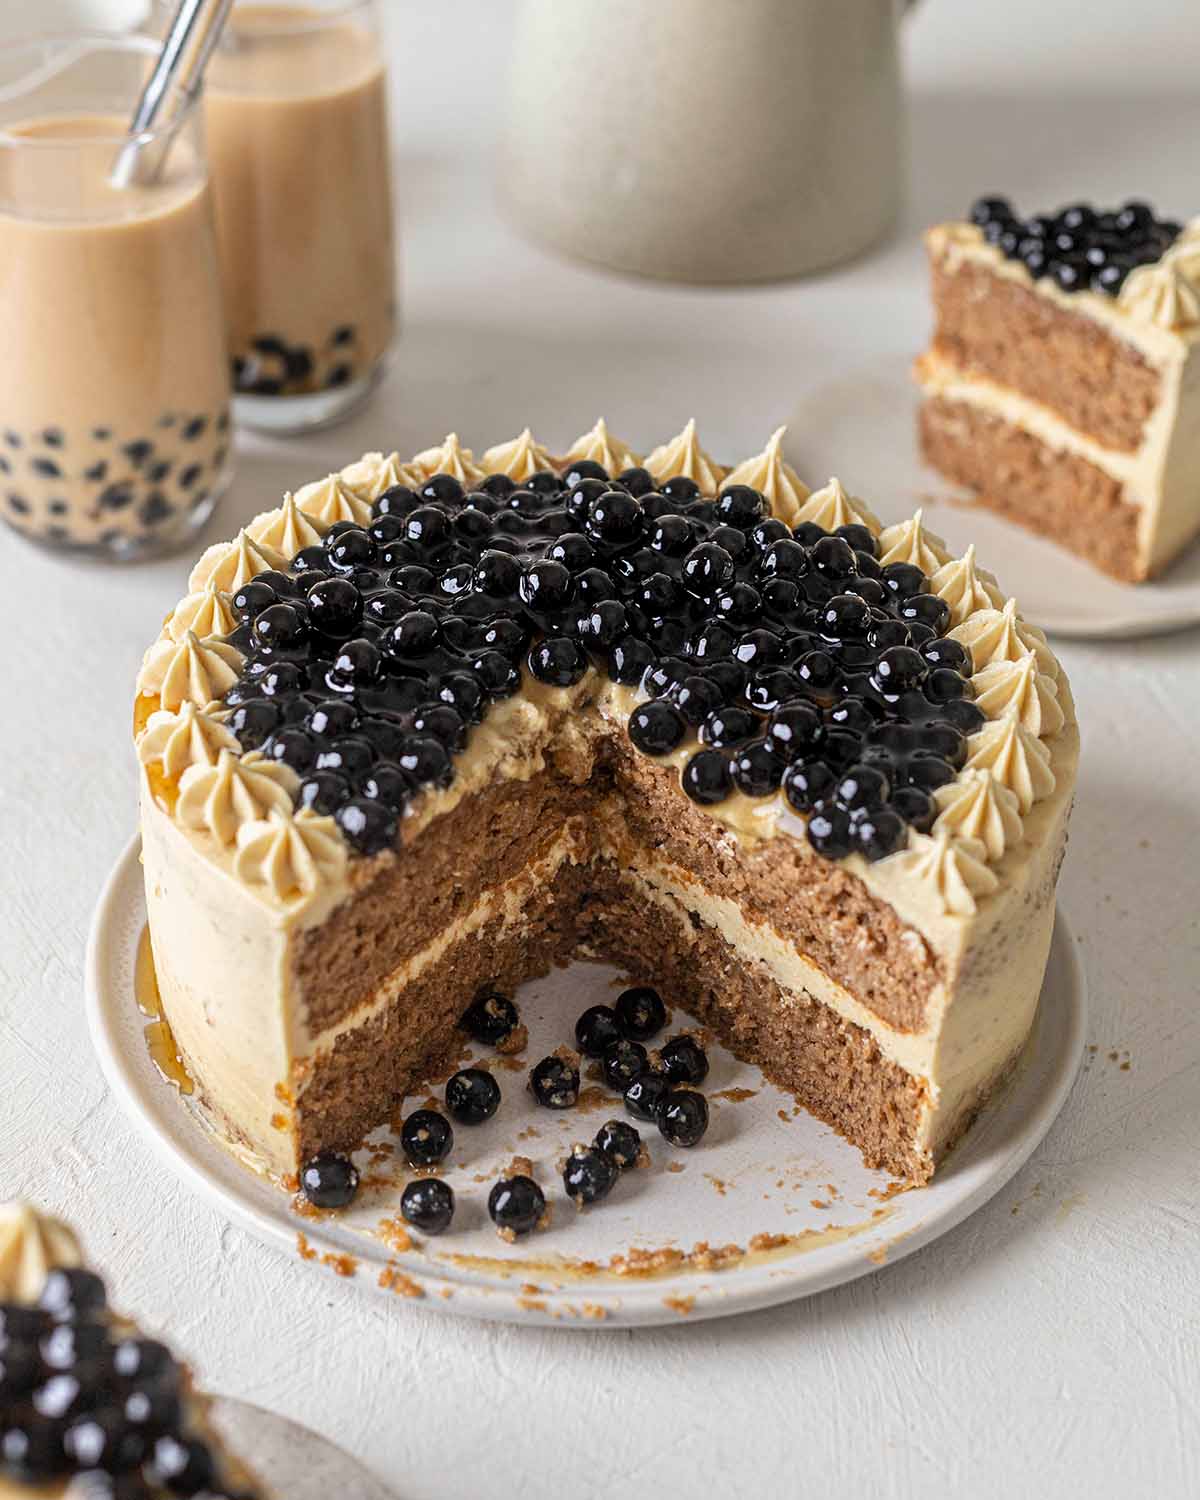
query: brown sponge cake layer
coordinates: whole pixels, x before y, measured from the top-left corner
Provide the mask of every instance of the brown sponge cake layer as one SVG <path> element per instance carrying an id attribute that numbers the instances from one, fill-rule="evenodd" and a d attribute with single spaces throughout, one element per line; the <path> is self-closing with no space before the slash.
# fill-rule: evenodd
<path id="1" fill-rule="evenodd" d="M 1028 287 L 967 261 L 951 272 L 935 259 L 932 270 L 932 289 L 936 318 L 933 347 L 938 356 L 967 374 L 978 374 L 1020 393 L 1054 411 L 1079 432 L 1112 449 L 1132 453 L 1140 447 L 1146 421 L 1160 401 L 1160 375 L 1137 350 L 1088 317 L 1069 313 Z"/>
<path id="2" fill-rule="evenodd" d="M 590 866 L 563 865 L 554 880 L 534 893 L 516 924 L 497 918 L 451 947 L 364 1025 L 347 1031 L 315 1062 L 296 1107 L 300 1160 L 320 1149 L 352 1149 L 366 1132 L 392 1118 L 405 1094 L 446 1064 L 463 1040 L 455 1023 L 471 996 L 486 983 L 508 989 L 580 953 L 610 961 L 637 981 L 655 984 L 665 997 L 710 1025 L 725 1044 L 861 1149 L 867 1162 L 921 1183 L 930 1177 L 934 1163 L 916 1144 L 927 1100 L 924 1085 L 883 1056 L 872 1036 L 806 994 L 784 994 L 761 965 L 746 962 L 717 931 L 679 904 L 669 915 L 612 861 L 604 860 Z M 505 1073 L 501 1085 L 523 1086 L 519 1075 Z"/>
<path id="3" fill-rule="evenodd" d="M 980 501 L 994 511 L 1059 544 L 1118 580 L 1136 582 L 1148 575 L 1139 563 L 1137 539 L 1141 510 L 1125 501 L 1122 483 L 1079 456 L 1055 450 L 1026 431 L 993 414 L 945 397 L 930 397 L 921 406 L 919 422 L 920 448 L 925 461 L 948 478 L 975 491 Z"/>

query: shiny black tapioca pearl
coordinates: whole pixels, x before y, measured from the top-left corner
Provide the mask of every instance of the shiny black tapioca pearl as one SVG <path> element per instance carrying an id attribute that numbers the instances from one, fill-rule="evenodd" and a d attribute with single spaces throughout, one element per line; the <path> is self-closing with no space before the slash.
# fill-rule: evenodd
<path id="1" fill-rule="evenodd" d="M 140 1430 L 127 1424 L 123 1412 L 113 1407 L 81 1414 L 72 1420 L 63 1432 L 63 1449 L 68 1459 L 78 1471 L 98 1470 L 109 1474 L 129 1471 L 140 1464 L 146 1455 L 146 1438 Z"/>
<path id="2" fill-rule="evenodd" d="M 918 687 L 924 682 L 929 670 L 929 664 L 918 651 L 907 645 L 892 645 L 882 651 L 874 667 L 873 680 L 882 693 L 897 695 Z M 922 595 L 916 597 L 924 602 L 935 596 Z"/>
<path id="3" fill-rule="evenodd" d="M 589 539 L 579 531 L 568 531 L 559 535 L 548 548 L 546 554 L 546 559 L 563 564 L 572 574 L 581 573 L 595 563 L 596 553 Z"/>
<path id="4" fill-rule="evenodd" d="M 825 726 L 820 711 L 807 701 L 798 700 L 784 703 L 774 710 L 766 725 L 765 738 L 773 752 L 790 760 L 815 753 L 824 738 Z"/>
<path id="5" fill-rule="evenodd" d="M 384 588 L 372 592 L 363 599 L 363 616 L 366 628 L 378 627 L 381 633 L 388 626 L 394 624 L 413 608 L 413 599 L 397 590 Z M 310 619 L 316 629 L 316 622 L 312 616 L 310 607 Z M 353 625 L 347 633 L 354 634 Z M 331 583 L 344 580 L 326 580 Z"/>
<path id="6" fill-rule="evenodd" d="M 854 840 L 850 816 L 845 811 L 830 804 L 822 803 L 811 812 L 807 828 L 807 836 L 810 843 L 817 852 L 829 858 L 841 859 L 853 851 Z"/>
<path id="7" fill-rule="evenodd" d="M 273 702 L 263 698 L 255 698 L 234 707 L 229 719 L 229 727 L 245 751 L 260 748 L 274 733 L 281 723 L 281 711 Z"/>
<path id="8" fill-rule="evenodd" d="M 758 572 L 762 578 L 799 578 L 807 572 L 809 567 L 809 554 L 796 540 L 773 540 L 763 553 L 759 561 Z"/>
<path id="9" fill-rule="evenodd" d="M 747 533 L 726 524 L 715 526 L 706 539 L 728 553 L 736 567 L 751 565 L 755 554 L 755 550 Z"/>
<path id="10" fill-rule="evenodd" d="M 903 599 L 899 607 L 900 618 L 906 622 L 915 622 L 927 626 L 939 634 L 945 630 L 950 620 L 950 610 L 945 601 L 937 596 L 926 593 L 917 593 Z"/>
<path id="11" fill-rule="evenodd" d="M 727 748 L 739 745 L 750 739 L 760 730 L 760 720 L 747 709 L 734 705 L 721 707 L 708 715 L 700 726 L 699 736 L 703 742 L 716 748 Z"/>
<path id="12" fill-rule="evenodd" d="M 644 1042 L 652 1038 L 666 1022 L 666 1008 L 657 990 L 647 986 L 634 986 L 621 992 L 614 1007 L 615 1019 L 620 1032 L 623 1036 L 639 1042 Z"/>
<path id="13" fill-rule="evenodd" d="M 82 1268 L 60 1267 L 51 1270 L 46 1276 L 38 1300 L 38 1306 L 56 1320 L 84 1320 L 101 1317 L 106 1310 L 106 1294 L 103 1280 L 97 1274 Z"/>
<path id="14" fill-rule="evenodd" d="M 521 674 L 505 654 L 494 650 L 486 650 L 477 654 L 470 663 L 470 669 L 486 693 L 494 699 L 513 695 L 521 687 Z"/>
<path id="15" fill-rule="evenodd" d="M 533 676 L 540 681 L 559 687 L 568 687 L 579 681 L 587 670 L 588 662 L 587 655 L 578 642 L 566 635 L 547 637 L 535 644 L 529 652 L 528 667 Z"/>
<path id="16" fill-rule="evenodd" d="M 687 587 L 702 596 L 708 596 L 716 593 L 725 585 L 732 581 L 734 574 L 734 562 L 729 552 L 712 541 L 699 543 L 690 550 L 683 559 L 682 572 Z"/>
<path id="17" fill-rule="evenodd" d="M 782 785 L 784 793 L 790 805 L 798 812 L 807 813 L 831 797 L 837 778 L 832 767 L 822 760 L 797 760 L 788 767 L 784 774 Z"/>
<path id="18" fill-rule="evenodd" d="M 795 664 L 796 673 L 808 689 L 818 696 L 822 697 L 831 694 L 839 676 L 838 664 L 828 651 L 819 648 L 805 653 Z"/>
<path id="19" fill-rule="evenodd" d="M 521 1236 L 532 1232 L 546 1216 L 546 1201 L 542 1190 L 533 1179 L 523 1173 L 498 1180 L 490 1191 L 488 1199 L 488 1213 L 498 1229 L 507 1234 Z"/>
<path id="20" fill-rule="evenodd" d="M 890 805 L 900 818 L 919 832 L 928 832 L 937 817 L 937 806 L 931 794 L 918 786 L 904 785 L 895 788 L 892 794 Z"/>
<path id="21" fill-rule="evenodd" d="M 856 559 L 854 550 L 844 538 L 829 535 L 823 536 L 812 545 L 809 555 L 812 570 L 834 580 L 852 577 L 856 571 Z"/>
<path id="22" fill-rule="evenodd" d="M 278 595 L 270 584 L 260 579 L 252 579 L 235 591 L 232 597 L 232 609 L 235 616 L 239 621 L 246 622 L 252 621 L 262 612 L 279 602 Z"/>
<path id="23" fill-rule="evenodd" d="M 730 625 L 717 621 L 708 621 L 687 638 L 686 650 L 698 660 L 705 663 L 731 656 L 738 639 L 738 632 Z"/>
<path id="24" fill-rule="evenodd" d="M 319 1208 L 333 1210 L 347 1207 L 353 1200 L 359 1188 L 359 1173 L 349 1156 L 326 1150 L 317 1154 L 303 1165 L 300 1181 L 301 1190 L 310 1203 Z"/>
<path id="25" fill-rule="evenodd" d="M 736 580 L 714 597 L 711 608 L 716 615 L 731 624 L 744 626 L 755 623 L 761 616 L 763 607 L 760 593 L 753 585 Z"/>
<path id="26" fill-rule="evenodd" d="M 49 1482 L 70 1468 L 62 1447 L 62 1431 L 60 1425 L 31 1412 L 15 1412 L 0 1423 L 0 1475 L 11 1475 L 18 1481 L 34 1483 Z"/>
<path id="27" fill-rule="evenodd" d="M 406 1184 L 401 1195 L 400 1206 L 401 1215 L 407 1223 L 426 1235 L 442 1234 L 451 1224 L 455 1209 L 455 1198 L 453 1190 L 449 1184 L 437 1178 L 419 1178 Z"/>
<path id="28" fill-rule="evenodd" d="M 338 806 L 335 816 L 339 828 L 353 848 L 365 855 L 375 854 L 394 844 L 398 829 L 396 814 L 389 806 L 381 801 L 360 797 L 354 797 Z"/>
<path id="29" fill-rule="evenodd" d="M 630 1083 L 623 1095 L 626 1110 L 636 1118 L 651 1122 L 656 1120 L 659 1106 L 670 1092 L 672 1086 L 665 1076 L 647 1071 Z"/>
<path id="30" fill-rule="evenodd" d="M 451 671 L 439 677 L 433 686 L 433 694 L 438 704 L 443 704 L 455 710 L 466 724 L 480 723 L 486 698 L 480 685 L 468 671 Z"/>
<path id="31" fill-rule="evenodd" d="M 889 779 L 879 765 L 857 763 L 842 773 L 833 791 L 833 798 L 837 806 L 851 813 L 882 807 L 887 802 L 891 789 Z"/>
<path id="32" fill-rule="evenodd" d="M 334 771 L 309 772 L 302 781 L 297 793 L 297 803 L 300 808 L 306 808 L 322 816 L 333 815 L 351 797 L 352 789 L 347 778 Z"/>
<path id="33" fill-rule="evenodd" d="M 578 632 L 586 645 L 593 650 L 606 652 L 627 633 L 629 623 L 626 609 L 619 600 L 607 598 L 598 601 L 578 616 L 577 624 Z"/>
<path id="34" fill-rule="evenodd" d="M 894 807 L 870 808 L 853 822 L 853 837 L 856 848 L 868 861 L 874 862 L 902 849 L 907 842 L 907 829 L 904 819 Z"/>
<path id="35" fill-rule="evenodd" d="M 417 787 L 444 787 L 450 784 L 453 773 L 452 763 L 446 745 L 432 736 L 414 735 L 396 752 L 395 761 Z"/>
<path id="36" fill-rule="evenodd" d="M 741 484 L 728 486 L 716 500 L 716 513 L 721 523 L 743 531 L 747 530 L 763 519 L 764 503 L 762 495 L 750 487 Z"/>
<path id="37" fill-rule="evenodd" d="M 770 795 L 780 786 L 785 765 L 765 739 L 752 741 L 735 751 L 729 762 L 730 776 L 736 788 L 748 796 L 757 797 Z"/>
<path id="38" fill-rule="evenodd" d="M 449 1113 L 456 1122 L 470 1126 L 479 1126 L 495 1114 L 501 1099 L 500 1087 L 494 1077 L 484 1069 L 468 1068 L 456 1072 L 447 1082 L 445 1088 L 445 1101 Z"/>
<path id="39" fill-rule="evenodd" d="M 683 1083 L 698 1084 L 703 1082 L 709 1071 L 709 1063 L 706 1051 L 695 1038 L 685 1033 L 668 1039 L 659 1051 L 660 1070 L 671 1083 Z"/>
<path id="40" fill-rule="evenodd" d="M 216 1464 L 210 1451 L 202 1440 L 167 1434 L 157 1439 L 147 1469 L 147 1477 L 164 1486 L 172 1495 L 193 1496 L 211 1490 L 218 1480 Z"/>
<path id="41" fill-rule="evenodd" d="M 586 1057 L 601 1058 L 610 1046 L 622 1039 L 624 1033 L 614 1008 L 603 1005 L 594 1005 L 586 1009 L 576 1021 L 574 1032 L 577 1047 Z"/>
<path id="42" fill-rule="evenodd" d="M 640 534 L 645 518 L 640 502 L 625 489 L 611 489 L 588 502 L 584 523 L 585 534 L 603 543 L 619 545 L 631 541 Z"/>
<path id="43" fill-rule="evenodd" d="M 326 698 L 316 703 L 309 711 L 304 726 L 314 735 L 335 738 L 349 734 L 358 726 L 359 714 L 355 704 L 344 699 Z"/>
<path id="44" fill-rule="evenodd" d="M 702 496 L 699 484 L 688 476 L 677 475 L 665 481 L 658 487 L 661 494 L 678 507 L 698 500 Z"/>
<path id="45" fill-rule="evenodd" d="M 595 1146 L 587 1147 L 576 1145 L 562 1166 L 562 1177 L 565 1193 L 580 1207 L 600 1201 L 610 1192 L 619 1174 L 619 1168 L 610 1156 Z"/>
<path id="46" fill-rule="evenodd" d="M 927 586 L 928 580 L 920 568 L 913 564 L 902 562 L 892 562 L 882 568 L 882 580 L 891 595 L 899 599 L 904 599 L 922 592 Z"/>
<path id="47" fill-rule="evenodd" d="M 756 669 L 781 662 L 786 654 L 783 636 L 776 631 L 760 626 L 742 633 L 735 642 L 732 655 L 746 669 Z"/>
<path id="48" fill-rule="evenodd" d="M 44 1373 L 40 1357 L 36 1350 L 36 1336 L 25 1343 L 19 1343 L 9 1339 L 0 1344 L 0 1409 L 7 1410 L 12 1408 L 32 1392 Z"/>
<path id="49" fill-rule="evenodd" d="M 564 508 L 573 525 L 577 528 L 583 525 L 590 503 L 613 489 L 612 483 L 585 478 L 571 488 L 565 499 Z"/>
<path id="50" fill-rule="evenodd" d="M 552 1054 L 540 1060 L 530 1071 L 528 1087 L 537 1103 L 546 1108 L 557 1110 L 572 1108 L 578 1101 L 580 1086 L 579 1068 L 575 1062 L 556 1054 Z"/>
<path id="51" fill-rule="evenodd" d="M 465 500 L 465 491 L 463 485 L 452 475 L 445 473 L 437 473 L 422 481 L 416 488 L 425 508 L 437 511 L 442 521 L 446 522 L 446 511 L 441 507 L 459 507 Z"/>
<path id="52" fill-rule="evenodd" d="M 412 731 L 420 737 L 432 737 L 438 740 L 452 753 L 465 749 L 469 735 L 466 723 L 461 715 L 449 705 L 439 704 L 419 707 L 413 715 L 411 722 Z"/>
<path id="53" fill-rule="evenodd" d="M 383 678 L 383 658 L 377 646 L 364 637 L 355 637 L 341 644 L 336 653 L 329 673 L 330 685 L 343 690 L 351 690 L 372 687 Z"/>
<path id="54" fill-rule="evenodd" d="M 596 1149 L 604 1154 L 621 1173 L 637 1165 L 642 1152 L 642 1144 L 640 1135 L 636 1128 L 625 1121 L 615 1119 L 606 1122 L 597 1133 L 593 1143 Z"/>
<path id="55" fill-rule="evenodd" d="M 605 482 L 606 488 L 610 477 L 605 468 L 596 461 L 584 459 L 576 459 L 569 462 L 562 474 L 560 484 L 568 489 L 574 489 L 581 480 L 591 480 Z"/>
<path id="56" fill-rule="evenodd" d="M 372 514 L 374 518 L 391 517 L 402 519 L 425 503 L 410 486 L 396 485 L 384 490 L 372 503 Z M 394 535 L 386 537 L 387 541 L 394 539 Z M 377 540 L 385 540 L 382 536 Z"/>
<path id="57" fill-rule="evenodd" d="M 425 659 L 438 647 L 440 640 L 438 619 L 431 611 L 423 609 L 410 609 L 403 614 L 390 626 L 385 628 L 380 638 L 381 648 L 388 657 L 408 661 Z"/>
<path id="58" fill-rule="evenodd" d="M 697 674 L 688 676 L 669 689 L 670 701 L 682 716 L 688 725 L 695 726 L 701 725 L 710 714 L 721 707 L 723 698 L 720 688 L 708 678 Z"/>
<path id="59" fill-rule="evenodd" d="M 654 699 L 635 708 L 628 721 L 628 734 L 636 748 L 651 757 L 666 755 L 678 747 L 686 736 L 688 726 L 683 714 L 671 703 L 663 699 Z"/>
<path id="60" fill-rule="evenodd" d="M 864 638 L 871 623 L 870 609 L 867 601 L 855 593 L 846 592 L 835 595 L 824 606 L 819 615 L 818 627 L 822 636 L 834 640 L 858 640 Z"/>
<path id="61" fill-rule="evenodd" d="M 953 766 L 943 759 L 927 752 L 919 752 L 897 760 L 894 765 L 894 779 L 898 785 L 914 786 L 931 793 L 954 780 L 956 773 Z"/>
<path id="62" fill-rule="evenodd" d="M 339 771 L 352 779 L 369 769 L 376 757 L 373 747 L 365 738 L 357 735 L 346 735 L 334 740 L 318 745 L 314 765 L 315 769 L 321 771 Z"/>
<path id="63" fill-rule="evenodd" d="M 309 623 L 307 607 L 297 602 L 277 601 L 255 615 L 251 629 L 255 647 L 269 646 L 275 651 L 292 652 L 301 648 L 309 637 Z"/>
<path id="64" fill-rule="evenodd" d="M 733 781 L 727 758 L 718 749 L 707 748 L 699 751 L 689 759 L 680 777 L 683 788 L 690 799 L 700 805 L 713 805 L 725 799 L 732 791 Z"/>
<path id="65" fill-rule="evenodd" d="M 547 559 L 533 562 L 526 570 L 520 580 L 519 592 L 522 602 L 535 613 L 546 614 L 563 608 L 570 602 L 574 587 L 571 573 L 563 563 Z"/>
<path id="66" fill-rule="evenodd" d="M 676 1089 L 670 1091 L 659 1103 L 655 1118 L 660 1132 L 667 1141 L 678 1147 L 688 1148 L 698 1144 L 708 1129 L 709 1115 L 707 1103 L 702 1095 L 691 1090 Z"/>
<path id="67" fill-rule="evenodd" d="M 313 583 L 308 589 L 306 595 L 309 622 L 312 628 L 333 640 L 346 640 L 356 632 L 363 615 L 364 603 L 360 591 L 346 579 L 338 577 L 327 577 Z M 257 612 L 263 614 L 270 613 L 268 609 Z"/>
<path id="68" fill-rule="evenodd" d="M 399 813 L 407 805 L 415 786 L 413 779 L 397 764 L 386 760 L 372 766 L 358 777 L 356 784 L 359 796 L 384 804 L 394 813 Z"/>
<path id="69" fill-rule="evenodd" d="M 647 527 L 647 542 L 651 548 L 667 557 L 682 557 L 689 551 L 696 541 L 696 529 L 691 519 L 676 513 L 669 513 L 652 520 Z"/>
<path id="70" fill-rule="evenodd" d="M 519 1011 L 512 999 L 495 990 L 486 990 L 477 996 L 464 1013 L 459 1024 L 474 1040 L 486 1045 L 497 1046 L 508 1039 L 519 1023 Z"/>
<path id="71" fill-rule="evenodd" d="M 771 712 L 782 704 L 799 696 L 803 686 L 797 675 L 786 667 L 767 667 L 758 669 L 752 676 L 745 690 L 746 701 L 755 709 L 764 712 Z"/>
<path id="72" fill-rule="evenodd" d="M 416 1110 L 406 1118 L 401 1129 L 401 1144 L 406 1158 L 413 1167 L 432 1167 L 444 1160 L 453 1148 L 454 1134 L 450 1122 L 439 1112 L 427 1109 Z"/>
<path id="73" fill-rule="evenodd" d="M 618 482 L 630 493 L 638 497 L 648 494 L 655 490 L 655 480 L 643 466 L 633 466 L 622 471 L 617 477 Z"/>
<path id="74" fill-rule="evenodd" d="M 499 615 L 481 624 L 476 635 L 476 644 L 484 648 L 497 650 L 514 662 L 529 645 L 530 632 L 522 622 L 513 618 Z"/>
<path id="75" fill-rule="evenodd" d="M 636 1040 L 622 1037 L 606 1048 L 602 1061 L 603 1073 L 606 1085 L 622 1094 L 634 1080 L 646 1071 L 649 1064 L 646 1049 Z"/>

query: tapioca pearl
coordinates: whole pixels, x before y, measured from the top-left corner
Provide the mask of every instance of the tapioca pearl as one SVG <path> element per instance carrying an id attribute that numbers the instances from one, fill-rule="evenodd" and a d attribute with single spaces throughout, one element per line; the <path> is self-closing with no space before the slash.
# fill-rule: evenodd
<path id="1" fill-rule="evenodd" d="M 155 485 L 160 484 L 167 478 L 173 466 L 173 460 L 164 459 L 156 462 L 148 467 L 145 475 L 147 482 Z"/>
<path id="2" fill-rule="evenodd" d="M 355 341 L 356 331 L 353 325 L 342 325 L 334 330 L 330 343 L 335 347 L 342 347 Z"/>
<path id="3" fill-rule="evenodd" d="M 32 507 L 22 496 L 14 492 L 10 492 L 7 497 L 8 507 L 16 514 L 24 516 L 30 514 Z"/>
<path id="4" fill-rule="evenodd" d="M 83 478 L 87 481 L 97 483 L 104 481 L 108 471 L 108 461 L 101 459 L 90 466 L 83 471 Z"/>
<path id="5" fill-rule="evenodd" d="M 91 430 L 91 435 L 94 441 L 103 442 L 111 440 L 112 436 L 112 430 L 105 426 L 99 426 Z"/>
<path id="6" fill-rule="evenodd" d="M 49 502 L 47 509 L 50 514 L 57 516 L 63 516 L 68 514 L 70 510 L 69 502 L 63 499 L 56 499 Z"/>
<path id="7" fill-rule="evenodd" d="M 292 382 L 304 382 L 311 378 L 313 371 L 313 359 L 310 350 L 303 346 L 294 346 L 288 350 L 286 358 L 287 379 Z"/>
<path id="8" fill-rule="evenodd" d="M 171 412 L 163 413 L 159 418 L 156 425 L 162 429 L 168 429 L 175 425 L 177 418 L 175 413 Z"/>
<path id="9" fill-rule="evenodd" d="M 57 524 L 53 524 L 46 527 L 44 534 L 45 540 L 57 543 L 69 539 L 70 535 L 69 528 Z"/>
<path id="10" fill-rule="evenodd" d="M 107 486 L 101 493 L 98 499 L 98 505 L 103 510 L 121 510 L 130 505 L 134 499 L 134 489 L 131 481 L 126 480 Z"/>
<path id="11" fill-rule="evenodd" d="M 189 419 L 183 427 L 181 435 L 185 441 L 194 441 L 201 437 L 207 428 L 209 418 L 205 415 L 198 415 Z"/>
<path id="12" fill-rule="evenodd" d="M 31 459 L 30 466 L 33 472 L 43 477 L 52 478 L 62 478 L 62 472 L 56 461 L 44 456 L 38 456 Z"/>
<path id="13" fill-rule="evenodd" d="M 348 384 L 352 376 L 352 367 L 346 363 L 339 363 L 332 368 L 326 378 L 326 387 L 335 388 Z"/>
<path id="14" fill-rule="evenodd" d="M 203 465 L 196 463 L 188 465 L 180 471 L 177 477 L 177 482 L 182 489 L 189 489 L 199 479 L 203 471 Z"/>
<path id="15" fill-rule="evenodd" d="M 173 514 L 173 508 L 162 493 L 156 491 L 148 495 L 138 508 L 138 517 L 142 524 L 148 526 L 155 526 Z"/>
<path id="16" fill-rule="evenodd" d="M 218 432 L 223 433 L 229 429 L 230 422 L 230 418 L 228 410 L 222 410 L 217 417 L 215 425 Z"/>
<path id="17" fill-rule="evenodd" d="M 4 440 L 7 445 L 14 449 L 19 449 L 22 445 L 21 435 L 10 429 L 5 431 L 4 436 Z"/>
<path id="18" fill-rule="evenodd" d="M 61 449 L 65 444 L 65 435 L 61 429 L 55 427 L 51 427 L 43 430 L 40 436 L 43 442 L 48 446 Z"/>
<path id="19" fill-rule="evenodd" d="M 121 450 L 135 469 L 143 466 L 153 453 L 154 447 L 153 443 L 146 439 L 137 439 L 126 443 Z"/>
<path id="20" fill-rule="evenodd" d="M 8 459 L 0 453 L 0 473 L 6 474 L 11 473 L 11 465 Z"/>

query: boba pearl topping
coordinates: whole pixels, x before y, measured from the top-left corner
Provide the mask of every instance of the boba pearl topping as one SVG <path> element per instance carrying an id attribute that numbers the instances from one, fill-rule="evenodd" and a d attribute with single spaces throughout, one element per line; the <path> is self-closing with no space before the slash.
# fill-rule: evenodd
<path id="1" fill-rule="evenodd" d="M 162 1343 L 144 1336 L 110 1310 L 103 1278 L 78 1264 L 78 1247 L 69 1229 L 21 1204 L 0 1205 L 0 1242 L 8 1253 L 0 1264 L 0 1493 L 36 1486 L 37 1493 L 161 1500 L 168 1496 L 205 1496 L 207 1500 L 258 1500 L 261 1491 L 230 1474 L 223 1453 L 198 1422 L 187 1370 Z"/>
<path id="2" fill-rule="evenodd" d="M 726 473 L 703 453 L 692 426 L 641 462 L 605 430 L 572 450 L 603 455 L 551 460 L 531 435 L 475 458 L 453 437 L 409 463 L 376 454 L 300 491 L 226 547 L 206 552 L 192 574 L 191 591 L 217 590 L 235 625 L 228 633 L 154 647 L 138 684 L 152 712 L 169 678 L 174 716 L 189 714 L 213 734 L 156 724 L 154 745 L 170 743 L 190 828 L 220 828 L 244 878 L 258 881 L 269 864 L 246 851 L 287 847 L 289 900 L 303 901 L 320 874 L 314 852 L 338 837 L 352 855 L 375 857 L 396 845 L 406 819 L 432 812 L 478 784 L 478 773 L 527 725 L 584 715 L 670 774 L 691 804 L 752 840 L 788 832 L 827 860 L 905 855 L 949 911 L 962 843 L 978 837 L 960 811 L 944 822 L 941 795 L 974 766 L 1027 804 L 1054 787 L 1042 740 L 1060 723 L 1054 657 L 969 552 L 955 559 L 916 515 L 886 529 L 835 480 L 811 493 L 781 458 L 779 432 L 760 456 Z M 212 745 L 234 738 L 244 766 L 237 786 Z M 478 1011 L 463 1022 L 488 1036 L 511 1018 Z M 615 1024 L 586 1051 L 598 1057 L 623 1031 Z M 141 756 L 152 773 L 167 757 L 148 746 Z M 1016 719 L 1016 743 L 999 735 L 1005 716 Z M 253 803 L 254 835 L 234 826 Z M 291 823 L 277 804 L 281 787 L 292 801 Z"/>
<path id="3" fill-rule="evenodd" d="M 1022 216 L 1005 196 L 979 198 L 971 207 L 970 219 L 1005 257 L 1023 264 L 1033 278 L 1048 277 L 1065 292 L 1088 290 L 1117 298 L 1130 275 L 1139 268 L 1157 263 L 1171 250 L 1185 227 L 1178 221 L 1157 217 L 1150 204 L 1134 199 L 1107 210 L 1085 202 L 1072 203 L 1053 212 Z"/>

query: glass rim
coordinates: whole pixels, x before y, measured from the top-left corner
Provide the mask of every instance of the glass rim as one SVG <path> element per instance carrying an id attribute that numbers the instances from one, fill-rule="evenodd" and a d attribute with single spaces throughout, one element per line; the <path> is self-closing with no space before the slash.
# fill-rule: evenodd
<path id="1" fill-rule="evenodd" d="M 107 50 L 137 54 L 149 58 L 157 57 L 161 44 L 152 38 L 132 32 L 111 32 L 100 29 L 84 29 L 76 31 L 30 33 L 0 43 L 0 60 L 27 49 L 32 52 L 42 49 L 46 55 L 40 71 L 35 63 L 26 77 L 11 84 L 0 85 L 0 103 L 19 98 L 89 52 Z M 157 125 L 133 134 L 128 131 L 74 136 L 32 137 L 16 133 L 7 126 L 0 125 L 0 146 L 37 151 L 63 150 L 88 146 L 110 146 L 115 150 L 133 142 L 143 146 L 175 136 L 197 108 L 203 95 L 201 89 L 189 96 L 183 96 Z M 127 100 L 128 113 L 131 117 L 137 98 Z M 62 66 L 52 67 L 62 56 Z"/>

